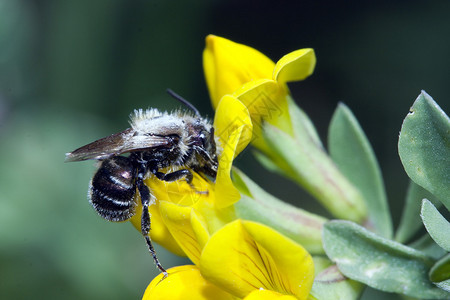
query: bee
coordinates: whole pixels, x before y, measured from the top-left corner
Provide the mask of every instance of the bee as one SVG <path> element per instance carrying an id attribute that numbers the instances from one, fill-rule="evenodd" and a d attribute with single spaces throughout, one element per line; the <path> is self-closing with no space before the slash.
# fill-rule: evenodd
<path id="1" fill-rule="evenodd" d="M 128 220 L 136 214 L 137 200 L 138 192 L 142 203 L 141 232 L 145 239 L 149 251 L 158 269 L 167 277 L 167 272 L 158 260 L 149 235 L 151 224 L 150 215 L 148 209 L 153 197 L 151 190 L 143 181 L 151 174 L 155 175 L 159 180 L 170 182 L 184 179 L 192 187 L 193 172 L 215 179 L 218 165 L 214 135 L 214 129 L 210 121 L 201 117 L 197 109 L 187 101 L 172 91 L 168 90 L 170 95 L 184 104 L 192 110 L 194 114 L 179 110 L 171 113 L 158 111 L 157 109 L 137 110 L 130 117 L 130 128 L 95 141 L 66 154 L 66 162 L 82 161 L 92 159 L 100 161 L 100 165 L 89 184 L 88 200 L 99 215 L 109 221 L 119 222 Z M 165 174 L 161 171 L 168 168 L 173 170 Z"/>

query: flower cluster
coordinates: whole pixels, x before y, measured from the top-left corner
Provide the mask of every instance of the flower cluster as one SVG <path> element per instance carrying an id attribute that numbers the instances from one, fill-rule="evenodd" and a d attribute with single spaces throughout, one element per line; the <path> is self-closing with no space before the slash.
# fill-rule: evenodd
<path id="1" fill-rule="evenodd" d="M 214 124 L 219 152 L 219 166 L 215 183 L 195 173 L 192 183 L 195 189 L 184 182 L 163 182 L 151 177 L 146 182 L 157 200 L 150 208 L 152 223 L 151 238 L 174 253 L 187 256 L 194 265 L 176 267 L 168 270 L 169 276 L 162 281 L 162 274 L 151 282 L 144 295 L 144 299 L 279 299 L 307 299 L 314 279 L 314 265 L 311 256 L 303 246 L 263 223 L 243 219 L 242 211 L 235 205 L 241 198 L 241 193 L 231 179 L 232 161 L 250 143 L 262 150 L 267 150 L 267 146 L 262 137 L 262 123 L 267 122 L 288 132 L 292 132 L 287 100 L 288 90 L 286 82 L 303 79 L 312 73 L 315 63 L 315 57 L 312 48 L 294 51 L 275 63 L 255 49 L 210 34 L 206 40 L 206 48 L 204 52 L 204 70 L 213 105 L 216 110 Z M 131 220 L 134 226 L 139 229 L 141 216 L 137 213 Z M 320 228 L 324 221 L 314 219 Z"/>
<path id="2" fill-rule="evenodd" d="M 300 49 L 287 54 L 275 63 L 257 50 L 211 34 L 206 39 L 206 47 L 203 54 L 205 76 L 215 113 L 214 125 L 218 154 L 218 171 L 214 182 L 194 172 L 193 187 L 185 182 L 164 182 L 150 176 L 146 182 L 157 200 L 150 208 L 152 219 L 151 238 L 177 255 L 188 256 L 193 264 L 169 269 L 167 279 L 161 274 L 152 281 L 145 292 L 144 299 L 294 299 L 324 300 L 329 299 L 359 299 L 365 285 L 381 290 L 426 299 L 450 299 L 450 223 L 437 211 L 440 205 L 450 208 L 450 195 L 448 187 L 449 153 L 448 133 L 450 129 L 450 120 L 429 95 L 422 92 L 406 117 L 399 138 L 399 154 L 406 171 L 412 179 L 403 216 L 395 236 L 381 173 L 373 151 L 357 120 L 344 104 L 339 104 L 329 125 L 328 150 L 323 146 L 310 119 L 291 98 L 287 83 L 304 79 L 314 71 L 315 55 L 313 49 Z M 269 194 L 233 165 L 233 160 L 250 144 L 256 148 L 255 156 L 266 168 L 290 179 L 306 190 L 336 219 L 331 221 L 286 203 Z M 420 226 L 418 211 L 429 234 L 409 245 L 402 244 L 412 238 Z M 131 221 L 139 230 L 141 217 L 138 213 Z"/>

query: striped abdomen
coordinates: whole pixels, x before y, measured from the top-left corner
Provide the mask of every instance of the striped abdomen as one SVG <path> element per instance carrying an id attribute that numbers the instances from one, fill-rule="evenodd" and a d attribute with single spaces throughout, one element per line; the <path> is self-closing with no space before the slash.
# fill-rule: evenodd
<path id="1" fill-rule="evenodd" d="M 104 160 L 92 179 L 90 184 L 89 193 L 89 201 L 100 216 L 110 221 L 125 221 L 132 217 L 135 213 L 136 202 L 134 198 L 136 191 L 135 177 L 136 172 L 135 168 L 127 157 L 118 156 Z"/>

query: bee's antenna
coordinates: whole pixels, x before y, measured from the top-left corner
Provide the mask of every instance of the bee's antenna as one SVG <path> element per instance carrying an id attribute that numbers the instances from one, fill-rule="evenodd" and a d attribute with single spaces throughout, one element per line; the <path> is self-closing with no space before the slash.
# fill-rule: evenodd
<path id="1" fill-rule="evenodd" d="M 195 112 L 196 116 L 200 117 L 200 114 L 198 110 L 189 102 L 185 99 L 180 96 L 170 89 L 167 89 L 167 93 L 177 100 L 181 102 L 182 103 L 187 106 Z"/>

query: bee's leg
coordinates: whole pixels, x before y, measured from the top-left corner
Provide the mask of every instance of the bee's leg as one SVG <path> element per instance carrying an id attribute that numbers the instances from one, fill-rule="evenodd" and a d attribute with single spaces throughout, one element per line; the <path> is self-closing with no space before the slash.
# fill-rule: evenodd
<path id="1" fill-rule="evenodd" d="M 192 185 L 193 175 L 191 171 L 187 169 L 182 169 L 169 173 L 164 173 L 156 171 L 152 173 L 157 177 L 157 178 L 164 181 L 171 182 L 183 179 L 184 178 L 193 190 L 194 190 L 198 193 L 202 194 L 206 194 L 209 192 L 207 191 L 199 191 Z"/>
<path id="2" fill-rule="evenodd" d="M 193 176 L 190 170 L 186 169 L 182 169 L 169 173 L 164 173 L 156 171 L 157 172 L 153 172 L 156 177 L 161 180 L 169 182 L 180 180 L 184 178 L 190 186 L 193 179 Z"/>
<path id="3" fill-rule="evenodd" d="M 136 184 L 140 195 L 142 206 L 141 228 L 141 232 L 145 239 L 149 250 L 157 267 L 164 275 L 163 279 L 167 277 L 168 275 L 167 271 L 163 267 L 157 258 L 156 253 L 154 249 L 149 235 L 151 224 L 149 211 L 148 210 L 151 197 L 150 192 L 148 187 L 144 184 L 142 176 L 138 176 Z"/>
<path id="4" fill-rule="evenodd" d="M 217 174 L 218 163 L 217 160 L 213 159 L 208 152 L 207 152 L 202 148 L 197 148 L 197 151 L 200 155 L 208 164 L 203 167 L 199 168 L 194 168 L 195 171 L 200 171 L 200 173 L 203 173 L 215 179 Z M 214 128 L 212 128 L 212 135 L 214 135 Z"/>

